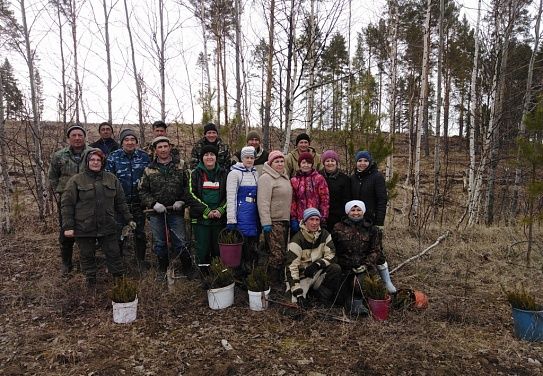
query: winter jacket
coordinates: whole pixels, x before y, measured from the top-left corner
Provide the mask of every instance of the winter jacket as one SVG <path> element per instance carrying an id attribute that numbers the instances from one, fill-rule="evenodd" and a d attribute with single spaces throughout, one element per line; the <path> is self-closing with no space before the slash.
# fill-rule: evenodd
<path id="1" fill-rule="evenodd" d="M 337 260 L 343 271 L 349 271 L 364 265 L 371 272 L 377 272 L 376 265 L 381 265 L 386 261 L 382 247 L 382 232 L 369 220 L 365 218 L 361 221 L 355 222 L 348 218 L 346 218 L 334 226 L 334 230 L 332 234 L 336 250 Z"/>
<path id="2" fill-rule="evenodd" d="M 245 237 L 253 237 L 258 235 L 258 219 L 257 196 L 257 191 L 258 173 L 254 167 L 248 169 L 240 161 L 231 167 L 230 172 L 227 177 L 227 182 L 226 186 L 227 192 L 227 224 L 237 224 L 238 229 Z"/>
<path id="3" fill-rule="evenodd" d="M 305 278 L 303 271 L 312 263 L 318 260 L 324 260 L 326 267 L 335 261 L 335 248 L 330 233 L 325 229 L 321 229 L 314 233 L 310 233 L 303 223 L 299 231 L 294 235 L 288 245 L 288 249 L 286 259 L 286 273 L 291 293 L 300 287 L 300 280 Z"/>
<path id="4" fill-rule="evenodd" d="M 61 206 L 63 230 L 74 230 L 76 237 L 100 237 L 117 233 L 115 217 L 116 212 L 121 213 L 127 223 L 133 219 L 126 203 L 122 186 L 115 175 L 104 171 L 94 172 L 86 168 L 84 172 L 77 174 L 68 180 L 65 191 L 62 195 Z"/>
<path id="5" fill-rule="evenodd" d="M 291 183 L 293 190 L 293 194 L 290 213 L 291 220 L 292 219 L 302 220 L 304 210 L 311 207 L 318 209 L 323 219 L 326 220 L 329 214 L 329 190 L 325 178 L 314 169 L 306 174 L 299 171 L 295 177 L 291 178 Z"/>
<path id="6" fill-rule="evenodd" d="M 221 138 L 218 138 L 215 143 L 211 143 L 207 141 L 208 140 L 204 137 L 198 141 L 193 148 L 191 153 L 191 157 L 190 168 L 193 169 L 197 166 L 200 161 L 200 156 L 203 146 L 208 145 L 213 145 L 217 147 L 218 151 L 217 164 L 221 167 L 225 169 L 229 169 L 231 165 L 230 154 L 229 146 L 223 142 Z"/>
<path id="7" fill-rule="evenodd" d="M 289 221 L 290 217 L 290 209 L 292 197 L 292 187 L 290 181 L 286 172 L 281 174 L 276 171 L 266 162 L 263 166 L 263 171 L 258 180 L 258 187 L 257 202 L 260 221 L 262 225 L 270 225 L 275 221 Z"/>
<path id="8" fill-rule="evenodd" d="M 221 223 L 225 223 L 226 203 L 226 185 L 227 175 L 226 171 L 217 165 L 213 171 L 208 171 L 201 161 L 190 175 L 188 190 L 186 197 L 192 223 L 197 223 L 210 224 L 214 222 Z M 218 191 L 217 204 L 212 204 L 206 201 L 206 196 L 205 191 Z M 222 215 L 220 219 L 208 219 L 209 212 L 214 209 L 218 210 Z"/>
<path id="9" fill-rule="evenodd" d="M 93 148 L 98 148 L 107 156 L 120 148 L 119 144 L 113 139 L 112 138 L 104 139 L 100 138 L 100 139 L 90 145 Z"/>
<path id="10" fill-rule="evenodd" d="M 165 206 L 169 206 L 173 205 L 175 201 L 185 201 L 185 192 L 187 184 L 186 170 L 181 166 L 179 162 L 172 161 L 166 164 L 160 164 L 155 160 L 145 168 L 139 184 L 139 197 L 144 207 L 151 208 L 158 202 Z M 180 210 L 180 215 L 184 212 Z"/>
<path id="11" fill-rule="evenodd" d="M 327 228 L 331 230 L 335 224 L 339 222 L 345 215 L 345 204 L 350 200 L 351 192 L 351 184 L 349 176 L 338 170 L 331 174 L 329 174 L 324 170 L 320 172 L 325 178 L 329 192 L 329 214 L 327 222 Z"/>
<path id="12" fill-rule="evenodd" d="M 298 163 L 300 154 L 297 148 L 286 155 L 285 162 L 285 167 L 286 171 L 290 178 L 294 177 L 300 168 Z M 308 151 L 313 155 L 314 159 L 313 168 L 318 171 L 322 168 L 320 156 L 313 147 L 309 147 Z"/>
<path id="13" fill-rule="evenodd" d="M 48 177 L 51 188 L 57 193 L 61 194 L 64 192 L 67 181 L 74 175 L 84 171 L 85 162 L 84 161 L 85 154 L 92 148 L 86 145 L 85 146 L 78 158 L 70 147 L 63 148 L 54 153 L 49 166 Z"/>
<path id="14" fill-rule="evenodd" d="M 124 190 L 126 201 L 129 203 L 139 203 L 138 186 L 145 168 L 149 165 L 150 161 L 149 156 L 142 149 L 137 149 L 132 153 L 126 153 L 123 149 L 119 149 L 110 154 L 107 159 L 106 167 L 106 171 L 113 173 L 119 180 Z"/>
<path id="15" fill-rule="evenodd" d="M 361 172 L 357 171 L 350 177 L 351 183 L 351 200 L 360 200 L 364 202 L 366 207 L 365 217 L 371 219 L 374 224 L 378 226 L 383 226 L 385 217 L 388 198 L 384 176 L 378 171 L 377 166 L 374 161 L 366 170 Z"/>
<path id="16" fill-rule="evenodd" d="M 254 165 L 260 177 L 261 173 L 262 174 L 264 163 L 268 161 L 269 152 L 260 147 L 256 148 L 256 153 Z M 241 151 L 237 151 L 232 159 L 233 164 L 234 163 L 241 162 Z"/>

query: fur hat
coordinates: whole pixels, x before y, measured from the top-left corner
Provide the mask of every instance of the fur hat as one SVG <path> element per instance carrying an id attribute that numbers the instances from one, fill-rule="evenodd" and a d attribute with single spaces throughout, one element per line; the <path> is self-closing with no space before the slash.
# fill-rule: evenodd
<path id="1" fill-rule="evenodd" d="M 158 128 L 162 128 L 166 129 L 168 125 L 162 120 L 158 120 L 154 122 L 152 126 L 153 129 Z"/>
<path id="2" fill-rule="evenodd" d="M 170 143 L 170 139 L 164 136 L 159 136 L 155 138 L 154 138 L 151 143 L 152 147 L 154 147 L 155 148 L 158 143 L 162 142 L 166 142 Z"/>
<path id="3" fill-rule="evenodd" d="M 204 135 L 209 131 L 214 131 L 218 133 L 218 131 L 216 125 L 212 123 L 209 123 L 204 126 Z"/>
<path id="4" fill-rule="evenodd" d="M 256 130 L 252 130 L 248 132 L 247 136 L 247 140 L 255 139 L 259 139 L 257 140 L 261 141 L 261 137 L 260 132 L 259 132 Z"/>
<path id="5" fill-rule="evenodd" d="M 370 152 L 366 150 L 361 150 L 363 151 L 358 151 L 355 156 L 355 161 L 356 163 L 359 159 L 363 158 L 367 159 L 371 164 L 372 160 L 372 157 Z"/>
<path id="6" fill-rule="evenodd" d="M 318 209 L 314 208 L 308 208 L 304 210 L 303 215 L 303 222 L 306 222 L 310 217 L 317 216 L 320 218 L 322 218 L 321 214 Z"/>
<path id="7" fill-rule="evenodd" d="M 310 143 L 311 142 L 310 139 L 309 135 L 305 133 L 300 133 L 296 138 L 295 143 L 296 147 L 301 140 L 306 140 Z"/>
<path id="8" fill-rule="evenodd" d="M 298 166 L 300 166 L 302 161 L 305 160 L 313 165 L 314 163 L 314 156 L 309 152 L 304 152 L 300 154 L 298 160 Z"/>
<path id="9" fill-rule="evenodd" d="M 284 154 L 280 151 L 278 150 L 274 150 L 269 153 L 267 163 L 268 161 L 268 165 L 272 166 L 271 165 L 274 160 L 278 158 L 284 158 Z"/>
<path id="10" fill-rule="evenodd" d="M 252 146 L 246 146 L 241 149 L 241 153 L 240 154 L 241 158 L 250 156 L 255 157 L 256 153 L 256 151 L 254 147 Z"/>
<path id="11" fill-rule="evenodd" d="M 204 145 L 201 150 L 200 155 L 200 160 L 203 160 L 203 158 L 205 154 L 210 152 L 214 154 L 215 154 L 216 157 L 218 157 L 218 149 L 216 146 L 212 145 Z"/>
<path id="12" fill-rule="evenodd" d="M 121 145 L 125 138 L 129 136 L 133 136 L 136 140 L 136 144 L 137 143 L 139 142 L 136 133 L 131 129 L 125 129 L 120 132 L 119 138 Z"/>
<path id="13" fill-rule="evenodd" d="M 358 206 L 364 213 L 366 212 L 366 208 L 364 202 L 359 200 L 351 200 L 345 204 L 345 212 L 347 215 L 354 206 Z"/>
<path id="14" fill-rule="evenodd" d="M 339 165 L 339 155 L 333 150 L 326 150 L 321 156 L 321 161 L 324 162 L 329 159 L 334 159 Z"/>
<path id="15" fill-rule="evenodd" d="M 66 133 L 66 136 L 69 137 L 71 132 L 74 130 L 81 130 L 86 138 L 86 132 L 84 128 L 81 125 L 77 124 L 76 124 L 69 127 Z"/>

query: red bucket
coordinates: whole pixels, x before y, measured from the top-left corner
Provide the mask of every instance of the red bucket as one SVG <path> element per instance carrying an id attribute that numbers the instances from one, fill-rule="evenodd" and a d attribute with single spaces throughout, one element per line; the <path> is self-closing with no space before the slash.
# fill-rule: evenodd
<path id="1" fill-rule="evenodd" d="M 226 266 L 234 268 L 239 266 L 241 261 L 242 249 L 243 243 L 233 244 L 223 244 L 219 243 L 220 256 L 221 260 Z"/>
<path id="2" fill-rule="evenodd" d="M 367 299 L 371 314 L 375 320 L 379 321 L 383 321 L 388 319 L 390 310 L 391 301 L 391 297 L 389 296 L 384 300 L 376 300 L 369 298 Z"/>

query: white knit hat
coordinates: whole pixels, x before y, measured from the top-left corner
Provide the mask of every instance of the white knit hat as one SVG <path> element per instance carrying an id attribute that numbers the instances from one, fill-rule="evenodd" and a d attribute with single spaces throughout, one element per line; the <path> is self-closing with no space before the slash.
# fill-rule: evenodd
<path id="1" fill-rule="evenodd" d="M 358 206 L 365 214 L 366 210 L 366 207 L 363 201 L 357 200 L 351 200 L 345 204 L 345 212 L 347 215 L 354 206 Z"/>
<path id="2" fill-rule="evenodd" d="M 252 146 L 246 146 L 242 148 L 241 153 L 241 158 L 246 157 L 255 157 L 256 153 L 256 151 L 254 147 Z"/>

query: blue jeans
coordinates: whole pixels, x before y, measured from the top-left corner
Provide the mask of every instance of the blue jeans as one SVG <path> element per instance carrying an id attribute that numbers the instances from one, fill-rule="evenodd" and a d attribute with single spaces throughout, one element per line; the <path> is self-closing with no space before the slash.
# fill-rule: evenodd
<path id="1" fill-rule="evenodd" d="M 165 226 L 166 221 L 169 232 L 168 235 L 173 249 L 176 255 L 180 255 L 187 245 L 185 233 L 185 225 L 183 216 L 180 214 L 168 213 L 166 214 L 154 214 L 150 216 L 150 223 L 153 236 L 153 249 L 156 255 L 160 258 L 168 258 L 168 250 Z"/>

